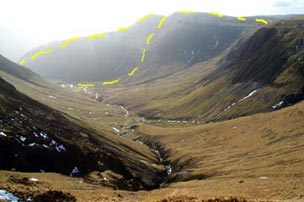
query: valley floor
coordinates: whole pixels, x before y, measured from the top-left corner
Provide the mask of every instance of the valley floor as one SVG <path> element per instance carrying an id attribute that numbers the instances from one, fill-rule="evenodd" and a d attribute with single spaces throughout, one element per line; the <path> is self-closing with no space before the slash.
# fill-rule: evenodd
<path id="1" fill-rule="evenodd" d="M 51 190 L 58 190 L 69 193 L 76 197 L 77 201 L 86 202 L 109 201 L 116 202 L 120 201 L 129 202 L 141 201 L 139 202 L 149 202 L 164 201 L 176 196 L 176 202 L 179 197 L 181 202 L 185 201 L 201 201 L 216 198 L 221 198 L 233 196 L 239 198 L 244 198 L 248 201 L 267 201 L 271 202 L 280 201 L 303 201 L 304 197 L 303 193 L 304 187 L 303 183 L 304 177 L 270 177 L 265 179 L 261 178 L 245 177 L 216 177 L 205 180 L 194 180 L 186 182 L 172 183 L 168 187 L 149 191 L 144 191 L 132 192 L 119 190 L 115 190 L 88 183 L 82 178 L 72 178 L 58 174 L 52 173 L 19 173 L 7 171 L 0 171 L 1 177 L 0 182 L 3 188 L 7 189 L 19 196 L 28 196 L 33 194 L 42 193 Z M 25 177 L 39 179 L 38 182 L 27 183 L 23 184 L 25 181 L 17 183 L 12 181 L 13 178 L 22 179 Z M 193 200 L 188 198 L 193 196 Z"/>
<path id="2" fill-rule="evenodd" d="M 187 127 L 163 127 L 141 124 L 134 133 L 124 138 L 134 139 L 140 136 L 161 143 L 170 153 L 169 158 L 174 171 L 168 180 L 172 182 L 159 189 L 135 192 L 112 189 L 90 183 L 84 178 L 74 178 L 54 173 L 24 173 L 9 171 L 0 171 L 0 189 L 6 189 L 19 196 L 28 196 L 34 193 L 41 193 L 48 190 L 58 190 L 69 193 L 76 197 L 77 201 L 85 202 L 102 201 L 143 201 L 147 202 L 166 201 L 200 201 L 222 197 L 234 196 L 240 198 L 244 198 L 248 201 L 304 201 L 304 182 L 304 158 L 303 154 L 304 146 L 303 120 L 304 116 L 304 103 L 300 103 L 294 106 L 270 113 L 264 113 L 223 122 Z M 31 182 L 29 178 L 37 178 L 38 182 Z"/>

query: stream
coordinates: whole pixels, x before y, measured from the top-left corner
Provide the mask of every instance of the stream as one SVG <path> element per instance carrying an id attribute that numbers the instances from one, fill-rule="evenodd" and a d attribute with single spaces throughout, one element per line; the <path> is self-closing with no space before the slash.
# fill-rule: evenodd
<path id="1" fill-rule="evenodd" d="M 172 175 L 172 167 L 169 160 L 168 159 L 168 153 L 159 143 L 151 141 L 150 139 L 146 139 L 142 137 L 135 139 L 134 141 L 140 144 L 144 144 L 149 147 L 151 151 L 155 154 L 159 164 L 164 166 L 166 170 L 166 174 L 162 181 L 159 185 L 159 187 L 162 187 L 165 183 L 169 176 Z M 123 112 L 125 117 L 128 118 L 132 118 L 134 117 L 130 117 L 130 114 L 128 110 L 123 106 L 114 105 L 107 103 L 106 104 L 106 105 L 120 108 Z M 145 119 L 143 118 L 142 118 L 143 120 Z"/>

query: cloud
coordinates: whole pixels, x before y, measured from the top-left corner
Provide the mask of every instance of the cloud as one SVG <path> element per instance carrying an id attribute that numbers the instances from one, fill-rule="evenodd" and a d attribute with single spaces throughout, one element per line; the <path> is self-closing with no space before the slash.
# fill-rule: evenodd
<path id="1" fill-rule="evenodd" d="M 279 7 L 280 8 L 285 7 L 289 7 L 293 5 L 291 4 L 295 4 L 291 1 L 287 0 L 278 0 L 274 2 L 273 5 L 275 7 Z"/>

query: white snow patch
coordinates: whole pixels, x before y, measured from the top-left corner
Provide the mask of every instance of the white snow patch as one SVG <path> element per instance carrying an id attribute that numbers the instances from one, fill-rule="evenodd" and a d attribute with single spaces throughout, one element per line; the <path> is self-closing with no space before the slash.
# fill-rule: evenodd
<path id="1" fill-rule="evenodd" d="M 140 161 L 144 163 L 149 163 L 146 161 L 141 159 Z"/>
<path id="2" fill-rule="evenodd" d="M 66 151 L 65 147 L 61 144 L 62 145 L 56 146 L 56 150 L 59 152 Z"/>
<path id="3" fill-rule="evenodd" d="M 193 51 L 191 52 L 192 54 L 188 61 L 183 65 L 183 70 L 185 68 L 191 63 L 195 56 Z"/>
<path id="4" fill-rule="evenodd" d="M 119 107 L 125 112 L 125 117 L 128 118 L 129 116 L 129 111 L 125 108 L 122 106 Z"/>
<path id="5" fill-rule="evenodd" d="M 18 202 L 19 200 L 20 199 L 11 193 L 5 190 L 2 190 L 1 188 L 0 193 L 0 200 L 11 202 Z"/>
<path id="6" fill-rule="evenodd" d="M 111 127 L 114 132 L 119 133 L 120 131 L 120 130 L 114 127 Z"/>
<path id="7" fill-rule="evenodd" d="M 0 136 L 7 137 L 7 136 L 2 130 L 0 133 Z"/>
<path id="8" fill-rule="evenodd" d="M 48 135 L 46 133 L 42 132 L 40 132 L 40 136 L 44 138 L 44 139 L 48 138 Z"/>
<path id="9" fill-rule="evenodd" d="M 167 172 L 167 174 L 170 175 L 172 174 L 172 170 L 171 165 L 167 165 L 166 167 L 165 165 Z"/>
<path id="10" fill-rule="evenodd" d="M 70 174 L 70 176 L 74 176 L 72 175 L 77 174 L 79 173 L 79 170 L 77 166 L 75 166 L 72 170 Z"/>
<path id="11" fill-rule="evenodd" d="M 40 181 L 36 178 L 29 178 L 29 181 L 36 182 Z"/>
<path id="12" fill-rule="evenodd" d="M 21 113 L 21 117 L 26 118 L 27 118 L 27 116 Z"/>
<path id="13" fill-rule="evenodd" d="M 28 146 L 32 147 L 36 145 L 36 143 L 30 143 Z"/>
<path id="14" fill-rule="evenodd" d="M 225 112 L 231 108 L 238 103 L 243 101 L 254 95 L 258 90 L 257 88 L 256 90 L 254 90 L 251 92 L 246 96 L 241 99 L 236 103 L 233 103 L 228 106 L 221 112 L 216 115 L 218 116 Z"/>
<path id="15" fill-rule="evenodd" d="M 83 90 L 86 94 L 88 91 L 86 87 L 84 87 Z"/>
<path id="16" fill-rule="evenodd" d="M 216 41 L 214 46 L 213 49 L 216 49 L 219 43 L 218 38 L 215 34 L 214 37 L 214 38 Z"/>
<path id="17" fill-rule="evenodd" d="M 160 154 L 159 150 L 153 149 L 152 148 L 153 153 L 154 151 L 157 156 L 159 161 L 162 162 L 163 160 L 163 159 Z"/>
<path id="18" fill-rule="evenodd" d="M 55 145 L 57 145 L 57 142 L 54 140 L 52 140 L 50 144 L 50 146 Z"/>
<path id="19" fill-rule="evenodd" d="M 247 99 L 253 95 L 259 90 L 257 89 L 253 91 L 248 94 L 248 95 L 238 101 L 240 102 L 246 99 Z"/>
<path id="20" fill-rule="evenodd" d="M 225 108 L 223 111 L 224 112 L 228 110 L 236 104 L 237 103 L 232 103 L 232 104 Z"/>
<path id="21" fill-rule="evenodd" d="M 273 109 L 277 109 L 281 107 L 282 106 L 284 102 L 282 101 L 279 102 L 279 103 L 272 106 Z"/>
<path id="22" fill-rule="evenodd" d="M 26 137 L 22 136 L 20 136 L 19 138 L 23 143 L 26 139 Z"/>

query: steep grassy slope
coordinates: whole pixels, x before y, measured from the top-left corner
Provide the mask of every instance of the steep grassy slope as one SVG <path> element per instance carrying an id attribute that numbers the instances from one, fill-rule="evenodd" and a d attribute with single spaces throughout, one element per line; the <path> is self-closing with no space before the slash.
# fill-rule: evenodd
<path id="1" fill-rule="evenodd" d="M 72 105 L 76 111 L 84 117 L 79 118 L 72 114 L 65 112 L 69 109 L 62 108 L 61 112 L 44 105 L 32 99 L 16 90 L 12 85 L 8 84 L 5 80 L 1 79 L 0 103 L 1 109 L 1 154 L 1 169 L 16 169 L 22 171 L 37 171 L 42 170 L 69 174 L 76 166 L 82 175 L 86 175 L 90 172 L 94 171 L 107 172 L 113 172 L 108 176 L 114 176 L 112 181 L 108 184 L 124 189 L 149 189 L 157 187 L 165 175 L 165 169 L 158 161 L 156 156 L 147 146 L 139 144 L 129 140 L 120 138 L 112 133 L 109 124 L 114 124 L 112 121 L 126 119 L 114 114 L 114 118 L 109 117 L 105 118 L 106 125 L 101 124 L 94 126 L 90 120 L 84 121 L 86 111 L 95 109 L 97 113 L 92 113 L 91 116 L 96 116 L 104 110 L 97 109 L 105 106 L 89 100 L 80 95 L 80 96 L 69 99 L 65 98 L 74 94 L 65 90 L 60 90 L 51 84 L 47 87 L 43 87 L 27 82 L 18 75 L 14 76 L 2 71 L 7 69 L 0 65 L 1 75 L 8 81 L 14 84 L 27 94 L 39 99 L 47 97 L 56 100 L 52 102 L 44 101 L 51 106 L 55 106 L 66 105 L 68 101 L 79 98 L 78 102 Z M 49 92 L 57 93 L 50 97 Z M 100 118 L 94 122 L 103 122 Z M 112 107 L 108 108 L 110 113 Z"/>
<path id="2" fill-rule="evenodd" d="M 273 110 L 272 106 L 278 103 L 286 96 L 295 93 L 300 92 L 304 85 L 303 69 L 304 61 L 303 55 L 304 47 L 302 40 L 304 34 L 303 27 L 304 18 L 302 17 L 292 19 L 282 20 L 270 25 L 261 28 L 254 32 L 246 34 L 217 57 L 195 64 L 190 68 L 167 77 L 158 79 L 154 81 L 135 85 L 128 85 L 106 90 L 105 95 L 105 100 L 109 102 L 113 102 L 125 105 L 142 115 L 152 118 L 179 119 L 190 119 L 195 118 L 206 122 L 221 119 L 225 119 Z M 298 50 L 295 49 L 296 45 L 298 45 Z"/>
<path id="3" fill-rule="evenodd" d="M 17 91 L 10 85 L 1 79 L 1 159 L 1 169 L 15 169 L 21 171 L 36 171 L 59 172 L 65 174 L 80 175 L 84 176 L 93 171 L 102 171 L 110 170 L 122 176 L 115 186 L 125 189 L 133 189 L 154 188 L 161 180 L 164 170 L 159 167 L 148 166 L 139 160 L 146 159 L 145 162 L 150 161 L 154 162 L 154 155 L 143 146 L 138 146 L 130 141 L 118 141 L 116 138 L 88 128 L 86 124 L 79 122 L 69 120 L 56 111 L 37 102 L 23 95 Z M 76 173 L 72 172 L 77 166 Z M 131 149 L 131 144 L 135 147 Z"/>
<path id="4" fill-rule="evenodd" d="M 110 126 L 116 123 L 122 123 L 120 122 L 128 123 L 128 120 L 124 117 L 124 113 L 116 107 L 110 106 L 100 103 L 95 100 L 95 94 L 89 92 L 85 93 L 85 88 L 62 88 L 55 85 L 37 75 L 29 70 L 10 61 L 2 57 L 0 60 L 1 63 L 6 64 L 0 66 L 0 75 L 7 81 L 16 87 L 18 91 L 26 95 L 66 114 L 76 119 L 85 121 L 93 127 L 97 127 L 109 132 L 112 130 Z M 28 72 L 29 76 L 27 77 L 36 78 L 29 81 L 23 79 L 22 74 L 18 73 L 13 76 L 10 71 Z"/>
<path id="5" fill-rule="evenodd" d="M 243 197 L 250 201 L 258 202 L 265 201 L 274 202 L 293 201 L 298 202 L 303 201 L 303 183 L 304 175 L 303 170 L 304 162 L 303 153 L 304 139 L 303 130 L 304 102 L 272 113 L 264 113 L 232 120 L 192 127 L 163 128 L 145 124 L 138 128 L 137 135 L 144 135 L 165 145 L 166 149 L 170 150 L 173 170 L 170 180 L 174 179 L 182 182 L 175 182 L 163 188 L 151 191 L 132 192 L 102 188 L 98 185 L 87 183 L 86 178 L 73 178 L 51 173 L 24 173 L 0 171 L 0 182 L 4 188 L 12 191 L 22 196 L 28 196 L 34 193 L 50 190 L 61 190 L 70 193 L 76 197 L 78 201 L 88 202 L 95 201 L 140 201 L 144 202 L 169 201 L 168 197 L 179 198 L 174 201 L 189 202 L 195 202 L 214 198 L 218 196 L 234 196 Z M 11 179 L 20 179 L 24 177 L 29 178 L 33 177 L 38 178 L 39 182 L 26 185 Z M 187 197 L 193 197 L 190 201 Z"/>
<path id="6" fill-rule="evenodd" d="M 222 122 L 193 127 L 162 128 L 149 125 L 142 125 L 137 132 L 145 134 L 156 141 L 161 142 L 170 151 L 172 166 L 172 174 L 169 180 L 185 181 L 194 180 L 187 183 L 181 183 L 170 186 L 171 190 L 181 190 L 208 195 L 208 194 L 221 195 L 224 193 L 246 195 L 254 198 L 258 197 L 263 198 L 289 199 L 293 198 L 302 197 L 301 193 L 304 188 L 300 182 L 304 179 L 303 169 L 304 163 L 304 158 L 302 154 L 304 150 L 304 132 L 303 134 L 304 103 L 302 102 L 297 105 L 274 112 L 255 115 Z M 162 193 L 161 190 L 155 192 Z"/>

